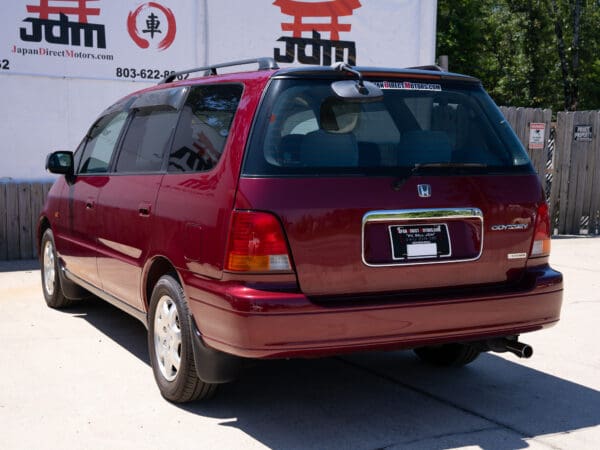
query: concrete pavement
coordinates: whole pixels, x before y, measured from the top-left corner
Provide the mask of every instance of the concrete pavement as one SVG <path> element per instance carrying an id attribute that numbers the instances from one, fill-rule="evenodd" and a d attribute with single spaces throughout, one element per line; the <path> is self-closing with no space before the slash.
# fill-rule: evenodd
<path id="1" fill-rule="evenodd" d="M 536 350 L 531 360 L 520 360 L 510 354 L 485 354 L 467 368 L 440 370 L 421 364 L 411 352 L 383 352 L 328 359 L 262 362 L 247 370 L 238 382 L 223 386 L 211 402 L 178 407 L 162 399 L 156 387 L 149 364 L 144 327 L 134 319 L 98 299 L 92 299 L 62 313 L 45 307 L 36 262 L 0 263 L 0 449 L 153 449 L 164 448 L 243 449 L 264 448 L 287 449 L 435 449 L 460 448 L 509 449 L 600 449 L 600 299 L 600 238 L 562 238 L 553 240 L 552 265 L 564 272 L 566 285 L 562 320 L 555 328 L 522 336 Z"/>

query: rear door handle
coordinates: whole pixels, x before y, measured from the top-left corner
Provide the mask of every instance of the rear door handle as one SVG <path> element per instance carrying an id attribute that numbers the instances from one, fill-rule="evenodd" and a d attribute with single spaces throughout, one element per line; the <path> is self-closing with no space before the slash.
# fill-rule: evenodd
<path id="1" fill-rule="evenodd" d="M 95 205 L 95 200 L 92 198 L 88 198 L 85 205 L 86 209 L 89 210 L 94 209 Z"/>
<path id="2" fill-rule="evenodd" d="M 146 217 L 150 216 L 151 206 L 151 204 L 149 203 L 141 203 L 138 208 L 139 215 L 145 217 Z"/>

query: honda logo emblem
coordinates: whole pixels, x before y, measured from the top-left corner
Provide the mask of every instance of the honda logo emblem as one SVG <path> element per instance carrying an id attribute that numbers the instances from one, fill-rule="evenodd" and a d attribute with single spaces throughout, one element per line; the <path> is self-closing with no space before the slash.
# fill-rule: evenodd
<path id="1" fill-rule="evenodd" d="M 420 184 L 417 186 L 418 194 L 419 196 L 423 198 L 431 197 L 431 186 L 428 184 Z"/>

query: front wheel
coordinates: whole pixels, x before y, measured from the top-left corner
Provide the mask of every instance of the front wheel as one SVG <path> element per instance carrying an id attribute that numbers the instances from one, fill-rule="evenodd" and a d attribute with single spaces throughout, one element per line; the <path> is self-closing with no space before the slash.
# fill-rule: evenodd
<path id="1" fill-rule="evenodd" d="M 44 297 L 47 305 L 52 308 L 59 309 L 70 306 L 73 302 L 65 297 L 62 288 L 60 279 L 58 262 L 52 230 L 48 228 L 43 234 L 40 247 L 41 249 L 40 257 L 42 286 Z"/>
<path id="2" fill-rule="evenodd" d="M 464 366 L 474 361 L 480 355 L 480 350 L 473 346 L 466 344 L 453 343 L 436 346 L 416 348 L 414 351 L 420 359 L 426 362 L 437 366 L 454 367 L 459 367 Z"/>
<path id="3" fill-rule="evenodd" d="M 191 337 L 190 316 L 182 287 L 172 275 L 166 275 L 160 278 L 153 291 L 150 304 L 148 323 L 148 344 L 150 357 L 154 375 L 160 391 L 164 398 L 173 402 L 180 403 L 209 398 L 214 394 L 217 385 L 201 381 L 196 372 Z"/>

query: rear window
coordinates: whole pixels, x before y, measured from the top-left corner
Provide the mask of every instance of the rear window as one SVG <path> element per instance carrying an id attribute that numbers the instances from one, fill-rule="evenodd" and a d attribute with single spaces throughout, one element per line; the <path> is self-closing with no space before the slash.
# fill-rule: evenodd
<path id="1" fill-rule="evenodd" d="M 244 165 L 243 174 L 252 176 L 285 175 L 398 174 L 399 169 L 410 170 L 419 166 L 432 168 L 447 173 L 531 172 L 531 166 L 526 152 L 492 100 L 478 84 L 437 80 L 431 83 L 378 80 L 374 80 L 384 91 L 384 101 L 365 103 L 353 103 L 336 97 L 330 86 L 332 80 L 312 80 L 280 79 L 273 81 L 259 113 Z"/>

